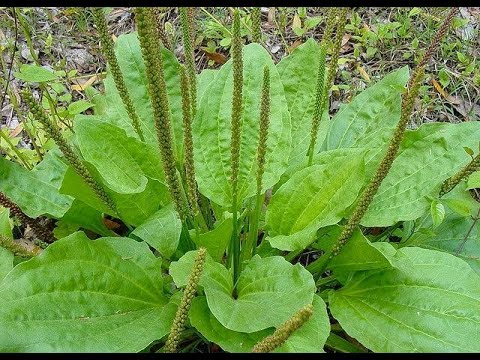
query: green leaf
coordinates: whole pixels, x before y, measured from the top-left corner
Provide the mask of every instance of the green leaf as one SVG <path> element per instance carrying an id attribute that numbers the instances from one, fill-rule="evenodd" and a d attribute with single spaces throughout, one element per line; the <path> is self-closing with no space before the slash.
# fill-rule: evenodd
<path id="1" fill-rule="evenodd" d="M 3 208 L 5 207 L 0 206 L 0 235 L 6 236 L 8 238 L 13 239 L 12 229 L 13 225 L 12 221 L 10 219 L 10 212 L 8 208 Z"/>
<path id="2" fill-rule="evenodd" d="M 433 232 L 421 231 L 416 232 L 405 242 L 400 244 L 404 246 L 416 246 L 424 248 L 448 252 L 461 258 L 465 261 L 480 275 L 480 225 L 473 220 L 470 216 L 464 217 L 452 212 L 447 212 L 447 215 L 442 224 L 435 228 Z M 433 225 L 430 219 L 424 225 L 423 229 L 430 229 Z"/>
<path id="3" fill-rule="evenodd" d="M 135 229 L 132 233 L 148 243 L 152 247 L 159 251 L 162 256 L 168 258 L 174 253 L 178 246 L 182 229 L 182 224 L 175 209 L 174 208 L 172 203 L 161 209 L 151 216 L 143 223 Z"/>
<path id="4" fill-rule="evenodd" d="M 59 188 L 60 193 L 69 195 L 82 202 L 89 205 L 97 211 L 102 212 L 109 213 L 110 211 L 102 201 L 97 197 L 93 191 L 85 182 L 75 171 L 72 167 L 68 166 L 67 170 L 65 173 L 60 190 Z"/>
<path id="5" fill-rule="evenodd" d="M 261 259 L 257 254 L 247 263 L 238 280 L 237 287 L 237 298 L 232 298 L 233 288 L 232 273 L 222 265 L 215 262 L 208 256 L 202 276 L 199 283 L 203 287 L 210 310 L 220 323 L 226 328 L 234 331 L 250 333 L 282 324 L 303 306 L 312 302 L 315 286 L 312 275 L 303 267 L 299 264 L 293 265 L 280 256 L 275 256 Z M 177 262 L 173 262 L 170 267 L 170 273 L 178 287 L 184 285 L 192 268 L 196 251 L 190 251 Z M 252 321 L 251 314 L 255 314 L 255 321 Z"/>
<path id="6" fill-rule="evenodd" d="M 338 280 L 344 283 L 353 272 L 365 270 L 388 268 L 392 267 L 391 259 L 396 251 L 391 244 L 382 242 L 372 243 L 365 237 L 359 229 L 357 229 L 343 248 L 341 252 L 330 261 L 328 268 L 332 270 Z M 320 237 L 318 241 L 320 249 L 326 250 L 332 247 L 334 243 L 338 238 L 342 229 L 340 226 L 333 226 L 330 231 Z"/>
<path id="7" fill-rule="evenodd" d="M 352 151 L 352 156 L 347 158 L 337 158 L 331 155 L 329 163 L 311 166 L 297 172 L 273 194 L 267 210 L 265 221 L 269 236 L 268 240 L 273 247 L 288 251 L 302 250 L 313 240 L 315 233 L 318 228 L 334 224 L 340 221 L 346 208 L 354 202 L 363 183 L 364 177 L 364 153 L 356 154 Z"/>
<path id="8" fill-rule="evenodd" d="M 442 222 L 445 216 L 445 210 L 443 205 L 437 200 L 434 200 L 431 202 L 430 211 L 433 223 L 433 228 L 435 228 L 439 226 Z"/>
<path id="9" fill-rule="evenodd" d="M 362 272 L 358 273 L 340 290 L 330 292 L 329 303 L 332 314 L 347 333 L 374 352 L 480 352 L 480 343 L 470 340 L 477 338 L 480 321 L 480 279 L 464 261 L 446 253 L 418 248 L 401 248 L 395 255 L 395 268 Z"/>
<path id="10" fill-rule="evenodd" d="M 59 219 L 68 209 L 73 201 L 71 197 L 59 194 L 57 186 L 49 178 L 50 174 L 56 176 L 57 174 L 53 169 L 51 173 L 41 174 L 36 171 L 29 171 L 20 165 L 7 160 L 3 157 L 0 157 L 0 190 L 14 202 L 29 216 L 33 218 L 43 215 L 48 214 Z M 37 167 L 43 168 L 42 161 Z M 46 156 L 44 162 L 49 161 Z"/>
<path id="11" fill-rule="evenodd" d="M 320 47 L 314 39 L 310 38 L 303 44 L 297 47 L 289 56 L 285 57 L 276 65 L 283 85 L 288 106 L 291 115 L 292 131 L 292 148 L 290 156 L 290 162 L 296 162 L 307 155 L 307 151 L 310 142 L 311 124 L 315 100 L 315 93 L 317 81 L 317 77 Z M 324 111 L 317 136 L 315 152 L 319 150 L 325 138 L 330 119 L 329 120 L 328 111 Z"/>
<path id="12" fill-rule="evenodd" d="M 265 337 L 273 333 L 273 329 L 266 329 L 250 333 L 244 333 L 231 330 L 224 327 L 215 317 L 210 310 L 205 296 L 201 296 L 193 299 L 191 308 L 189 312 L 190 323 L 209 341 L 213 342 L 221 347 L 225 351 L 234 353 L 250 353 L 254 345 Z"/>
<path id="13" fill-rule="evenodd" d="M 92 107 L 94 104 L 90 102 L 84 100 L 80 100 L 69 104 L 68 107 L 68 111 L 70 115 L 75 115 L 79 114 Z"/>
<path id="14" fill-rule="evenodd" d="M 75 228 L 75 231 L 81 227 L 92 231 L 103 236 L 110 236 L 114 234 L 107 228 L 103 222 L 103 217 L 101 212 L 93 208 L 81 201 L 75 199 L 69 209 L 60 220 L 56 223 L 57 227 L 61 226 L 64 229 L 71 229 Z M 55 232 L 55 237 L 60 238 L 69 235 L 57 236 L 57 232 Z"/>
<path id="15" fill-rule="evenodd" d="M 238 190 L 238 197 L 239 201 L 256 194 L 256 183 L 251 180 L 255 178 L 257 145 L 259 134 L 259 120 L 263 66 L 269 65 L 271 79 L 270 83 L 271 105 L 269 131 L 267 145 L 265 171 L 263 177 L 263 191 L 277 182 L 280 176 L 286 168 L 291 141 L 290 128 L 290 117 L 287 107 L 282 83 L 274 64 L 269 54 L 261 45 L 253 43 L 243 47 L 244 74 L 243 90 L 242 134 L 239 167 Z M 219 205 L 226 207 L 231 205 L 232 199 L 230 176 L 231 172 L 231 151 L 230 147 L 231 131 L 232 83 L 232 63 L 230 59 L 219 71 L 202 96 L 192 127 L 196 176 L 200 192 Z"/>
<path id="16" fill-rule="evenodd" d="M 192 233 L 192 238 L 197 246 L 198 247 L 205 247 L 214 260 L 220 263 L 226 250 L 230 241 L 233 228 L 232 219 L 232 215 L 228 212 L 229 216 L 224 219 L 220 221 L 214 229 L 205 233 L 199 234 L 197 238 Z"/>
<path id="17" fill-rule="evenodd" d="M 369 149 L 366 159 L 366 177 L 370 178 L 373 174 L 376 166 L 380 161 L 396 126 L 400 118 L 401 95 L 409 76 L 408 67 L 404 67 L 387 75 L 381 80 L 360 93 L 350 103 L 343 105 L 331 121 L 325 143 L 326 150 L 351 147 Z"/>
<path id="18" fill-rule="evenodd" d="M 82 233 L 76 233 L 50 245 L 42 254 L 16 266 L 0 284 L 0 350 L 10 352 L 135 352 L 143 349 L 152 342 L 167 334 L 177 307 L 171 304 L 163 293 L 162 276 L 160 270 L 160 260 L 153 255 L 146 244 L 126 238 L 107 238 L 91 241 Z"/>
<path id="19" fill-rule="evenodd" d="M 474 152 L 471 148 L 467 147 L 463 146 L 465 147 L 463 147 L 465 151 L 468 155 L 473 156 L 474 154 Z"/>
<path id="20" fill-rule="evenodd" d="M 467 189 L 469 189 L 480 188 L 480 171 L 476 171 L 469 176 L 467 182 Z"/>
<path id="21" fill-rule="evenodd" d="M 453 175 L 469 162 L 461 145 L 476 146 L 480 135 L 480 122 L 473 121 L 458 124 L 442 123 L 433 123 L 425 124 L 415 131 L 407 131 L 399 152 L 388 175 L 382 183 L 367 212 L 362 220 L 361 224 L 368 227 L 380 226 L 384 227 L 392 225 L 399 221 L 415 220 L 428 211 L 430 204 L 428 198 L 437 196 L 443 181 Z"/>
<path id="22" fill-rule="evenodd" d="M 56 80 L 59 78 L 51 71 L 43 67 L 37 65 L 23 64 L 20 67 L 20 71 L 13 74 L 18 79 L 28 82 L 46 82 Z"/>
<path id="23" fill-rule="evenodd" d="M 167 205 L 170 201 L 168 191 L 165 185 L 149 178 L 146 187 L 144 191 L 140 193 L 128 194 L 120 194 L 113 192 L 107 188 L 106 191 L 112 198 L 116 206 L 122 220 L 129 224 L 136 226 L 140 225 L 159 209 L 160 205 Z M 76 172 L 70 166 L 64 176 L 60 192 L 70 195 L 97 210 L 103 212 L 113 215 L 103 202 L 99 200 L 92 190 Z M 101 183 L 100 177 L 94 168 L 90 168 L 94 178 Z"/>
<path id="24" fill-rule="evenodd" d="M 274 351 L 276 353 L 281 353 L 285 352 L 292 353 L 319 353 L 324 352 L 323 348 L 330 332 L 330 323 L 325 303 L 320 296 L 316 295 L 313 298 L 313 316 L 290 336 L 286 342 Z"/>
<path id="25" fill-rule="evenodd" d="M 409 15 L 407 16 L 412 17 L 421 13 L 422 13 L 422 9 L 417 7 L 412 8 L 409 12 Z"/>
<path id="26" fill-rule="evenodd" d="M 0 246 L 0 283 L 4 278 L 13 268 L 14 255 L 8 250 Z"/>
<path id="27" fill-rule="evenodd" d="M 205 336 L 208 340 L 217 344 L 224 350 L 228 352 L 239 352 L 241 353 L 250 352 L 255 344 L 267 336 L 275 332 L 273 328 L 263 330 L 251 333 L 244 333 L 230 330 L 226 328 L 214 317 L 209 308 L 205 297 L 198 297 L 193 300 L 191 309 L 189 313 L 190 320 L 192 325 Z M 313 299 L 314 312 L 311 318 L 300 328 L 292 334 L 284 344 L 277 348 L 274 352 L 323 352 L 323 346 L 330 331 L 330 325 L 325 304 L 319 296 L 315 295 Z"/>
<path id="28" fill-rule="evenodd" d="M 197 80 L 197 107 L 200 103 L 200 101 L 205 92 L 210 84 L 218 73 L 218 69 L 207 69 L 209 68 L 205 69 L 198 75 Z"/>
<path id="29" fill-rule="evenodd" d="M 97 120 L 95 116 L 77 116 L 74 128 L 76 136 L 76 140 L 84 159 L 95 167 L 108 187 L 118 193 L 127 194 L 138 193 L 144 191 L 148 180 L 147 177 L 163 182 L 164 176 L 158 150 L 151 145 L 142 142 L 136 138 L 128 137 L 124 130 L 112 124 Z"/>
<path id="30" fill-rule="evenodd" d="M 140 120 L 143 134 L 146 142 L 158 148 L 157 136 L 154 124 L 152 107 L 148 91 L 148 84 L 145 72 L 145 65 L 141 53 L 137 32 L 120 35 L 115 43 L 115 51 L 128 91 Z M 183 164 L 183 123 L 180 81 L 178 70 L 179 63 L 174 54 L 162 46 L 161 53 L 163 60 L 166 85 L 174 138 L 176 160 Z M 105 83 L 105 93 L 108 106 L 107 115 L 108 121 L 124 129 L 129 137 L 138 137 L 135 131 L 118 92 L 109 70 Z"/>

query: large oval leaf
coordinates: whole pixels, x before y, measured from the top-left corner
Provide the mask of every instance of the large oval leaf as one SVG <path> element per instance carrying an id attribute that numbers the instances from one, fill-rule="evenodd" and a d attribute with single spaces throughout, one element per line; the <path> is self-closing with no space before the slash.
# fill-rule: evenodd
<path id="1" fill-rule="evenodd" d="M 267 336 L 275 332 L 273 328 L 263 330 L 251 333 L 244 333 L 230 330 L 226 328 L 214 317 L 209 308 L 205 297 L 197 297 L 192 303 L 192 307 L 189 313 L 190 320 L 193 326 L 199 331 L 209 340 L 217 344 L 226 351 L 231 352 L 250 352 L 255 344 Z M 291 335 L 284 344 L 277 348 L 274 352 L 323 352 L 323 347 L 330 331 L 330 325 L 325 303 L 317 294 L 313 299 L 313 304 L 314 310 L 311 318 Z"/>
<path id="2" fill-rule="evenodd" d="M 404 67 L 387 75 L 381 80 L 360 93 L 349 103 L 342 106 L 336 115 L 332 118 L 325 143 L 326 150 L 351 147 L 369 149 L 366 159 L 367 169 L 366 173 L 367 177 L 371 177 L 387 145 L 400 118 L 401 96 L 409 76 L 408 67 Z"/>
<path id="3" fill-rule="evenodd" d="M 168 299 L 163 293 L 163 284 L 160 268 L 160 261 L 150 251 L 147 245 L 127 238 L 107 238 L 91 241 L 82 233 L 76 233 L 51 245 L 40 255 L 15 267 L 0 284 L 0 350 L 18 352 L 93 351 L 140 351 L 153 341 L 167 334 L 177 307 L 167 304 Z"/>
<path id="4" fill-rule="evenodd" d="M 263 68 L 266 64 L 270 69 L 270 82 L 271 106 L 269 131 L 267 145 L 265 170 L 263 178 L 263 190 L 267 189 L 277 182 L 286 167 L 290 150 L 291 137 L 290 128 L 290 119 L 283 88 L 279 75 L 268 52 L 258 44 L 249 44 L 243 48 L 244 72 L 243 89 L 242 136 L 241 141 L 238 188 L 240 200 L 255 194 L 256 190 L 255 178 L 256 170 L 256 154 L 259 135 L 259 119 Z M 231 131 L 232 83 L 233 79 L 231 59 L 221 68 L 203 94 L 193 124 L 194 158 L 199 191 L 213 201 L 223 206 L 231 206 L 232 198 L 230 179 L 231 171 L 231 151 L 230 147 Z"/>
<path id="5" fill-rule="evenodd" d="M 149 95 L 144 62 L 142 56 L 137 33 L 133 32 L 119 36 L 115 44 L 115 51 L 127 88 L 140 120 L 142 129 L 146 142 L 157 146 L 157 137 L 153 117 L 153 112 Z M 171 117 L 176 157 L 177 161 L 183 162 L 183 123 L 180 86 L 180 79 L 178 71 L 179 62 L 172 52 L 163 47 L 161 53 L 163 60 L 166 85 Z M 108 106 L 107 115 L 108 121 L 124 129 L 129 136 L 137 137 L 130 119 L 116 88 L 109 70 L 105 83 L 105 93 Z"/>
<path id="6" fill-rule="evenodd" d="M 380 187 L 361 222 L 362 225 L 370 227 L 379 226 L 390 226 L 399 221 L 415 220 L 428 210 L 431 202 L 427 197 L 434 197 L 438 195 L 440 187 L 444 180 L 453 175 L 470 161 L 462 146 L 477 147 L 480 136 L 480 122 L 473 121 L 458 124 L 442 123 L 431 123 L 422 125 L 419 129 L 407 132 L 398 155 L 394 162 L 390 171 Z"/>
<path id="7" fill-rule="evenodd" d="M 291 115 L 292 131 L 292 148 L 290 156 L 290 163 L 295 162 L 307 155 L 307 150 L 309 146 L 311 130 L 311 124 L 313 113 L 319 61 L 320 46 L 312 37 L 303 44 L 297 47 L 289 56 L 285 57 L 277 64 L 277 68 L 282 81 L 289 110 Z M 325 111 L 322 117 L 319 130 L 317 134 L 317 139 L 315 149 L 316 153 L 324 141 L 329 123 L 328 111 Z"/>
<path id="8" fill-rule="evenodd" d="M 29 171 L 20 165 L 7 160 L 3 157 L 0 157 L 0 191 L 4 193 L 13 201 L 29 216 L 34 218 L 46 214 L 59 218 L 68 210 L 73 201 L 72 197 L 60 194 L 58 190 L 62 178 L 58 178 L 60 173 L 56 167 L 56 160 L 50 156 L 46 156 L 44 160 L 37 165 L 38 171 L 33 170 Z"/>
<path id="9" fill-rule="evenodd" d="M 84 159 L 95 167 L 106 185 L 115 192 L 125 194 L 138 193 L 144 191 L 148 181 L 147 177 L 163 182 L 164 176 L 158 148 L 132 137 L 128 137 L 124 130 L 112 124 L 100 120 L 95 116 L 76 116 L 75 127 L 76 141 Z"/>
<path id="10" fill-rule="evenodd" d="M 480 275 L 480 224 L 473 217 L 478 211 L 480 204 L 477 202 L 466 192 L 460 187 L 465 187 L 465 183 L 463 186 L 458 186 L 446 196 L 453 195 L 450 199 L 462 201 L 467 213 L 462 216 L 447 208 L 445 220 L 438 227 L 434 228 L 431 217 L 422 222 L 423 226 L 414 233 L 405 242 L 399 243 L 403 246 L 416 246 L 429 249 L 444 251 L 457 256 L 461 258 L 465 261 Z"/>
<path id="11" fill-rule="evenodd" d="M 261 259 L 257 254 L 246 265 L 239 277 L 237 285 L 237 297 L 233 298 L 233 284 L 232 273 L 222 265 L 215 262 L 208 256 L 200 283 L 204 290 L 210 310 L 219 322 L 228 329 L 239 332 L 250 333 L 277 326 L 283 323 L 302 307 L 312 302 L 315 286 L 312 275 L 300 264 L 292 265 L 282 257 L 276 256 Z M 190 251 L 177 262 L 173 262 L 170 267 L 170 272 L 177 286 L 183 286 L 192 268 L 196 251 Z M 251 314 L 256 314 L 253 322 Z"/>
<path id="12" fill-rule="evenodd" d="M 313 240 L 315 233 L 318 228 L 334 224 L 341 220 L 344 210 L 353 203 L 363 185 L 364 175 L 364 152 L 351 151 L 349 157 L 335 157 L 336 151 L 331 151 L 330 163 L 316 164 L 298 171 L 284 184 L 278 190 L 272 197 L 266 213 L 266 228 L 269 232 L 268 240 L 273 247 L 283 250 L 302 250 Z"/>
<path id="13" fill-rule="evenodd" d="M 173 204 L 169 204 L 158 211 L 149 218 L 132 232 L 133 235 L 137 236 L 154 248 L 163 256 L 167 258 L 173 255 L 178 246 L 182 229 L 182 224 L 175 209 L 174 209 Z"/>
<path id="14" fill-rule="evenodd" d="M 478 339 L 480 324 L 480 277 L 462 260 L 446 253 L 413 247 L 399 249 L 395 256 L 395 268 L 372 271 L 360 272 L 353 276 L 343 289 L 330 292 L 329 303 L 331 312 L 347 333 L 375 352 L 451 352 L 480 351 L 480 343 L 471 339 Z"/>

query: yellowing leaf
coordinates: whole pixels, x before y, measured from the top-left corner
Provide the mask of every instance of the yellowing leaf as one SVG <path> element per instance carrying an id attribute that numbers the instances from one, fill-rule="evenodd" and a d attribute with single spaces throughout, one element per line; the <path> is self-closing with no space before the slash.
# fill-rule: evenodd
<path id="1" fill-rule="evenodd" d="M 359 66 L 358 64 L 357 69 L 362 77 L 365 81 L 370 82 L 371 80 L 368 74 L 365 70 L 360 64 Z"/>

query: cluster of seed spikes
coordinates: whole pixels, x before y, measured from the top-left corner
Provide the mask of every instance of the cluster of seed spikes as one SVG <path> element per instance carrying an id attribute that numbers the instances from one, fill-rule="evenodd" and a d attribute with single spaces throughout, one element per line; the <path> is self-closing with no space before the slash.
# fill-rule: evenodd
<path id="1" fill-rule="evenodd" d="M 180 14 L 182 33 L 182 38 L 188 76 L 190 88 L 190 93 L 192 117 L 194 117 L 196 112 L 196 101 L 197 103 L 196 95 L 197 91 L 196 76 L 196 70 L 193 47 L 193 9 L 181 7 L 179 8 Z"/>
<path id="2" fill-rule="evenodd" d="M 268 131 L 269 125 L 270 103 L 270 70 L 267 64 L 264 68 L 263 77 L 262 92 L 260 114 L 259 139 L 257 150 L 257 172 L 256 176 L 257 186 L 257 195 L 260 195 L 262 187 L 262 180 L 264 171 L 265 163 L 265 159 L 267 147 Z"/>
<path id="3" fill-rule="evenodd" d="M 114 49 L 114 43 L 108 32 L 107 22 L 103 13 L 102 8 L 92 8 L 92 12 L 97 29 L 100 36 L 102 51 L 108 62 L 112 76 L 114 80 L 117 89 L 124 104 L 133 126 L 140 139 L 144 141 L 143 133 L 142 133 L 140 121 L 126 86 L 123 75 L 118 64 Z"/>
<path id="4" fill-rule="evenodd" d="M 395 129 L 393 136 L 390 141 L 386 154 L 380 163 L 373 178 L 362 193 L 348 221 L 330 252 L 310 264 L 307 268 L 312 271 L 313 270 L 323 272 L 329 260 L 336 256 L 347 242 L 362 219 L 382 182 L 388 173 L 395 158 L 404 135 L 422 79 L 425 72 L 425 66 L 430 57 L 433 55 L 440 41 L 445 34 L 454 16 L 458 12 L 458 8 L 453 8 L 447 16 L 420 62 L 417 68 L 412 72 L 405 92 L 402 96 L 401 114 L 400 120 Z"/>
<path id="5" fill-rule="evenodd" d="M 166 7 L 156 7 L 152 10 L 154 11 L 154 15 L 156 22 L 156 26 L 157 34 L 163 44 L 167 49 L 172 50 L 172 47 L 166 33 L 164 28 L 164 24 L 162 20 L 163 14 L 169 9 Z"/>
<path id="6" fill-rule="evenodd" d="M 480 170 L 480 154 L 477 154 L 467 165 L 454 175 L 446 180 L 442 185 L 439 195 L 441 197 L 449 192 L 464 179 L 468 177 L 474 172 Z"/>
<path id="7" fill-rule="evenodd" d="M 154 14 L 151 8 L 136 8 L 136 15 L 135 17 L 142 54 L 146 67 L 146 75 L 148 82 L 148 89 L 153 110 L 155 126 L 162 159 L 162 163 L 166 179 L 171 196 L 176 209 L 179 214 L 182 221 L 186 219 L 187 213 L 187 208 L 181 191 L 179 179 L 176 172 L 172 133 L 169 106 L 166 90 L 166 85 L 163 67 L 163 61 L 161 51 L 162 44 L 156 35 Z"/>
<path id="8" fill-rule="evenodd" d="M 252 22 L 252 41 L 258 43 L 262 42 L 261 41 L 261 8 L 259 7 L 253 7 L 251 12 Z"/>
<path id="9" fill-rule="evenodd" d="M 199 211 L 197 195 L 197 187 L 195 179 L 195 170 L 193 156 L 193 144 L 192 129 L 191 125 L 192 121 L 192 111 L 190 102 L 192 101 L 190 97 L 191 89 L 189 85 L 189 80 L 185 68 L 182 64 L 180 68 L 182 103 L 183 120 L 184 130 L 184 140 L 185 162 L 185 177 L 187 188 L 187 194 L 191 209 L 194 215 L 198 214 Z"/>
<path id="10" fill-rule="evenodd" d="M 21 223 L 25 225 L 29 225 L 37 237 L 42 240 L 50 243 L 56 240 L 55 239 L 52 232 L 38 222 L 38 219 L 33 219 L 28 216 L 12 201 L 7 197 L 4 193 L 0 192 L 0 205 L 4 207 L 9 209 L 12 215 L 19 219 Z"/>
<path id="11" fill-rule="evenodd" d="M 23 98 L 28 105 L 34 117 L 42 124 L 45 131 L 55 142 L 68 162 L 76 172 L 87 184 L 101 201 L 112 211 L 112 215 L 118 215 L 117 209 L 113 201 L 103 188 L 91 175 L 89 171 L 70 145 L 66 141 L 57 125 L 52 121 L 48 117 L 38 103 L 33 98 L 32 94 L 26 90 L 22 92 Z"/>
<path id="12" fill-rule="evenodd" d="M 30 258 L 35 256 L 41 251 L 41 247 L 35 247 L 33 251 L 27 249 L 18 243 L 6 236 L 2 234 L 0 234 L 0 246 L 8 250 L 14 254 L 16 256 L 18 256 L 26 258 Z"/>
<path id="13" fill-rule="evenodd" d="M 229 249 L 229 264 L 233 266 L 234 281 L 238 280 L 239 270 L 239 263 L 240 243 L 237 238 L 237 210 L 238 182 L 239 164 L 241 137 L 242 111 L 243 68 L 242 51 L 242 42 L 240 32 L 240 17 L 238 9 L 234 10 L 233 28 L 232 51 L 233 85 L 232 110 L 231 119 L 231 176 L 232 196 L 233 228 L 232 237 Z"/>
<path id="14" fill-rule="evenodd" d="M 241 261 L 243 262 L 251 258 L 257 240 L 258 232 L 258 222 L 263 202 L 262 185 L 267 147 L 270 110 L 270 70 L 267 64 L 265 65 L 263 73 L 263 79 L 260 112 L 259 137 L 257 149 L 257 164 L 256 181 L 257 185 L 256 194 L 256 199 L 254 211 L 254 215 L 250 220 L 251 222 L 248 236 L 241 250 Z"/>
<path id="15" fill-rule="evenodd" d="M 312 120 L 311 135 L 308 153 L 308 165 L 312 164 L 316 140 L 322 115 L 328 101 L 328 90 L 332 87 L 336 72 L 340 50 L 345 28 L 348 9 L 347 7 L 338 9 L 336 8 L 331 8 L 328 13 L 326 27 L 320 44 L 319 67 L 317 73 L 317 83 L 315 97 L 315 105 Z M 325 83 L 325 64 L 326 52 L 328 47 L 335 22 L 336 24 L 336 29 L 329 69 Z M 337 11 L 339 16 L 338 22 L 336 22 Z"/>
<path id="16" fill-rule="evenodd" d="M 167 340 L 163 349 L 165 352 L 176 353 L 180 340 L 180 336 L 185 327 L 185 325 L 191 305 L 192 301 L 195 296 L 199 281 L 202 274 L 207 254 L 206 248 L 200 248 L 197 252 L 194 263 L 193 268 L 184 291 L 182 299 L 177 311 Z"/>
<path id="17" fill-rule="evenodd" d="M 295 331 L 303 325 L 313 314 L 313 305 L 310 304 L 304 307 L 283 324 L 275 330 L 275 331 L 272 335 L 268 336 L 259 342 L 253 347 L 252 352 L 255 353 L 268 353 L 274 350 L 278 347 L 282 345 L 292 334 Z"/>

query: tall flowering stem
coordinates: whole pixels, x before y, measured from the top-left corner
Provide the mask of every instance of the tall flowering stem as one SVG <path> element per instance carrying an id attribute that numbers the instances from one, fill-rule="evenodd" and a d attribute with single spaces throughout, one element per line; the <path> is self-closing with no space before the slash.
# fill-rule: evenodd
<path id="1" fill-rule="evenodd" d="M 336 16 L 338 12 L 338 8 L 334 7 L 330 8 L 328 8 L 328 10 L 325 29 L 323 34 L 322 37 L 322 42 L 326 45 L 330 44 L 332 34 L 336 19 Z"/>
<path id="2" fill-rule="evenodd" d="M 336 30 L 330 62 L 326 82 L 325 79 L 325 60 L 326 52 L 333 28 L 337 11 L 333 9 L 329 11 L 326 28 L 320 45 L 319 68 L 317 74 L 317 82 L 315 106 L 312 122 L 311 135 L 308 153 L 309 158 L 308 163 L 309 167 L 312 164 L 315 146 L 319 127 L 322 115 L 328 102 L 328 92 L 333 84 L 337 68 L 341 45 L 344 33 L 348 8 L 342 8 L 338 10 L 339 19 L 336 25 Z"/>
<path id="3" fill-rule="evenodd" d="M 23 246 L 13 240 L 2 234 L 0 234 L 0 246 L 8 250 L 14 254 L 14 255 L 26 258 L 30 258 L 35 256 L 39 254 L 40 253 L 42 249 L 38 247 L 36 247 L 32 250 L 28 250 Z"/>
<path id="4" fill-rule="evenodd" d="M 187 188 L 187 197 L 194 216 L 199 213 L 197 194 L 197 187 L 195 179 L 195 170 L 193 156 L 193 144 L 192 129 L 191 125 L 192 121 L 190 92 L 189 81 L 185 68 L 182 64 L 180 67 L 181 82 L 182 104 L 183 117 L 184 135 L 185 163 L 185 176 Z"/>
<path id="5" fill-rule="evenodd" d="M 180 14 L 182 33 L 182 38 L 186 63 L 186 67 L 188 75 L 190 87 L 190 92 L 192 117 L 194 117 L 196 112 L 197 92 L 197 88 L 196 69 L 194 56 L 193 37 L 194 32 L 193 29 L 193 9 L 189 8 L 182 7 L 179 8 Z"/>
<path id="6" fill-rule="evenodd" d="M 179 214 L 183 222 L 186 218 L 187 214 L 187 207 L 183 196 L 179 179 L 177 175 L 173 146 L 173 139 L 168 100 L 166 90 L 166 85 L 163 67 L 163 59 L 161 53 L 161 43 L 156 35 L 155 28 L 155 22 L 151 8 L 140 8 L 136 8 L 136 17 L 135 17 L 142 54 L 146 67 L 146 75 L 148 82 L 148 89 L 153 110 L 155 124 L 162 162 L 167 184 L 176 210 Z"/>
<path id="7" fill-rule="evenodd" d="M 156 21 L 156 25 L 157 35 L 160 39 L 162 43 L 167 49 L 172 50 L 172 47 L 164 28 L 164 24 L 162 20 L 163 14 L 169 9 L 166 7 L 155 7 L 153 11 L 154 11 L 154 16 Z"/>
<path id="8" fill-rule="evenodd" d="M 191 305 L 192 301 L 196 294 L 196 290 L 202 274 L 207 254 L 206 248 L 200 248 L 197 253 L 194 263 L 193 268 L 184 291 L 182 299 L 177 311 L 168 337 L 163 350 L 172 353 L 176 352 L 180 341 L 180 336 L 185 327 L 185 325 Z"/>
<path id="9" fill-rule="evenodd" d="M 258 235 L 259 220 L 263 202 L 262 183 L 265 165 L 265 161 L 267 145 L 270 109 L 270 70 L 268 66 L 264 66 L 262 90 L 260 114 L 259 139 L 257 149 L 257 167 L 256 180 L 257 186 L 255 207 L 251 219 L 249 232 L 246 243 L 242 248 L 242 262 L 251 258 L 252 257 Z"/>
<path id="10" fill-rule="evenodd" d="M 261 8 L 259 7 L 253 7 L 251 12 L 252 20 L 252 38 L 253 42 L 260 43 L 261 41 Z"/>
<path id="11" fill-rule="evenodd" d="M 234 283 L 238 279 L 239 271 L 240 243 L 237 232 L 237 216 L 238 180 L 239 166 L 241 135 L 242 113 L 243 66 L 242 53 L 242 41 L 240 33 L 240 18 L 238 9 L 234 11 L 233 28 L 232 51 L 233 85 L 232 111 L 231 118 L 231 178 L 232 196 L 233 228 L 229 251 L 229 264 L 233 265 Z"/>
<path id="12" fill-rule="evenodd" d="M 439 195 L 440 197 L 448 193 L 464 179 L 468 177 L 474 172 L 480 170 L 480 154 L 477 154 L 467 165 L 458 172 L 443 182 Z"/>
<path id="13" fill-rule="evenodd" d="M 313 305 L 310 304 L 304 307 L 278 328 L 275 331 L 272 335 L 268 336 L 259 342 L 253 347 L 252 352 L 255 353 L 268 353 L 274 350 L 281 345 L 287 341 L 290 336 L 306 322 L 308 321 L 313 314 Z"/>
<path id="14" fill-rule="evenodd" d="M 425 72 L 425 65 L 433 54 L 443 36 L 445 35 L 454 15 L 459 10 L 454 8 L 447 16 L 420 62 L 418 67 L 412 73 L 408 82 L 406 90 L 402 96 L 402 100 L 400 120 L 395 129 L 386 153 L 379 165 L 373 178 L 362 193 L 351 215 L 335 243 L 324 255 L 307 266 L 307 269 L 312 272 L 322 273 L 332 258 L 338 254 L 347 242 L 362 219 L 385 177 L 388 173 L 397 154 L 413 109 L 414 101 L 418 94 L 419 88 Z"/>
<path id="15" fill-rule="evenodd" d="M 52 232 L 38 222 L 38 219 L 31 218 L 24 213 L 12 200 L 7 197 L 4 193 L 0 192 L 0 205 L 10 210 L 11 214 L 18 218 L 23 225 L 29 225 L 37 237 L 42 240 L 50 243 L 56 240 L 54 236 Z"/>
<path id="16" fill-rule="evenodd" d="M 320 122 L 325 106 L 326 98 L 324 95 L 325 91 L 324 87 L 325 75 L 325 67 L 326 49 L 323 43 L 320 47 L 319 66 L 317 73 L 317 83 L 315 95 L 315 104 L 312 121 L 311 134 L 311 138 L 308 152 L 309 160 L 309 166 L 312 164 L 315 144 Z"/>
<path id="17" fill-rule="evenodd" d="M 22 95 L 25 101 L 28 105 L 34 117 L 42 124 L 45 131 L 55 142 L 63 154 L 65 158 L 75 171 L 85 182 L 92 190 L 99 199 L 111 210 L 114 215 L 118 216 L 118 212 L 115 204 L 111 198 L 106 192 L 104 188 L 93 178 L 90 172 L 71 146 L 66 141 L 57 125 L 49 119 L 41 107 L 33 98 L 32 93 L 23 90 Z"/>
<path id="18" fill-rule="evenodd" d="M 92 11 L 95 23 L 100 36 L 102 51 L 108 62 L 112 76 L 114 80 L 115 84 L 123 103 L 132 122 L 134 129 L 141 140 L 144 141 L 144 137 L 142 132 L 139 118 L 130 96 L 115 54 L 113 41 L 108 32 L 107 22 L 101 8 L 93 8 Z"/>

